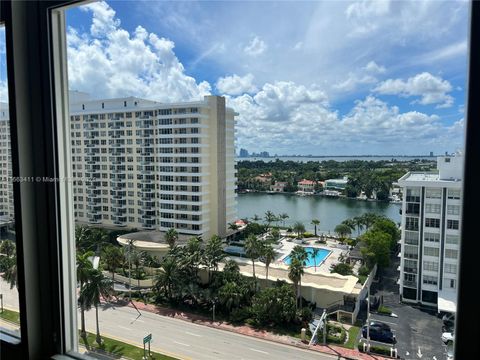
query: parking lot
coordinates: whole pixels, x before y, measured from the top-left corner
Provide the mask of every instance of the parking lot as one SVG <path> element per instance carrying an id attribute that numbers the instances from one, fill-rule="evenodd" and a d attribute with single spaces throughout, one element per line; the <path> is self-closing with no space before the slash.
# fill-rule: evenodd
<path id="1" fill-rule="evenodd" d="M 395 334 L 397 342 L 398 355 L 403 359 L 409 360 L 418 359 L 424 359 L 443 360 L 447 359 L 446 345 L 441 341 L 442 329 L 442 319 L 437 316 L 436 310 L 423 309 L 415 306 L 400 303 L 397 281 L 398 273 L 396 270 L 397 264 L 393 264 L 388 271 L 384 272 L 380 281 L 372 283 L 371 296 L 383 296 L 384 305 L 390 308 L 394 314 L 398 315 L 398 318 L 377 314 L 371 314 L 371 320 L 375 320 L 383 322 L 389 325 Z"/>

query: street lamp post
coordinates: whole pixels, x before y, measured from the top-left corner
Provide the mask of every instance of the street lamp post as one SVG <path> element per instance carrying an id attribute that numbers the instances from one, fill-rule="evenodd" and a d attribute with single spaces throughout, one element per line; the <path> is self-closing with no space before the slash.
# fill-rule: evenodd
<path id="1" fill-rule="evenodd" d="M 129 240 L 129 257 L 128 255 L 129 261 L 129 301 L 131 301 L 131 254 L 132 240 Z"/>
<path id="2" fill-rule="evenodd" d="M 367 353 L 371 352 L 370 351 L 370 286 L 368 286 L 367 305 Z"/>

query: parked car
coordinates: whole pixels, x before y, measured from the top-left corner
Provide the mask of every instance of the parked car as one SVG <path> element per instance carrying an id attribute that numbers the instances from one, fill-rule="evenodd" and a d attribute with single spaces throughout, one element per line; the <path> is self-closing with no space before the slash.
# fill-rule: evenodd
<path id="1" fill-rule="evenodd" d="M 453 342 L 454 338 L 454 334 L 451 332 L 444 332 L 441 337 L 442 341 L 446 344 L 450 343 L 448 342 Z"/>
<path id="2" fill-rule="evenodd" d="M 377 321 L 373 320 L 375 321 L 370 321 L 370 327 L 376 327 L 387 330 L 387 331 L 391 331 L 391 330 L 390 326 L 382 322 Z"/>
<path id="3" fill-rule="evenodd" d="M 396 340 L 395 336 L 392 331 L 381 326 L 370 326 L 369 332 L 370 338 L 371 340 L 386 343 L 395 344 Z M 367 339 L 367 325 L 362 326 L 362 336 Z"/>

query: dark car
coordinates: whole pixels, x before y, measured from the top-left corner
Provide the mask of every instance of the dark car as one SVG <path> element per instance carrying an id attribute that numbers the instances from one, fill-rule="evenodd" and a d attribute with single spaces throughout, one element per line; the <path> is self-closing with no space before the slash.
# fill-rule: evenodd
<path id="1" fill-rule="evenodd" d="M 395 344 L 396 342 L 395 336 L 391 330 L 388 330 L 380 326 L 370 326 L 369 332 L 370 338 L 371 340 L 380 342 L 387 343 Z M 362 336 L 367 339 L 367 325 L 362 326 Z"/>
<path id="2" fill-rule="evenodd" d="M 370 328 L 375 327 L 386 330 L 387 331 L 391 331 L 391 330 L 390 326 L 384 323 L 377 321 L 370 321 Z"/>

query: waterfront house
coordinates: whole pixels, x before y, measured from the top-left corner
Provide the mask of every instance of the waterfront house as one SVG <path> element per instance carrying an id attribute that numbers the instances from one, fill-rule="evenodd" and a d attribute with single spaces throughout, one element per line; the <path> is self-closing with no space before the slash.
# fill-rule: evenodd
<path id="1" fill-rule="evenodd" d="M 286 182 L 280 182 L 276 181 L 273 185 L 270 186 L 270 190 L 274 192 L 284 192 L 284 188 L 286 187 L 288 183 Z"/>
<path id="2" fill-rule="evenodd" d="M 318 183 L 315 181 L 305 179 L 301 180 L 303 181 L 298 182 L 298 191 L 304 193 L 314 193 L 315 191 L 315 185 Z"/>

